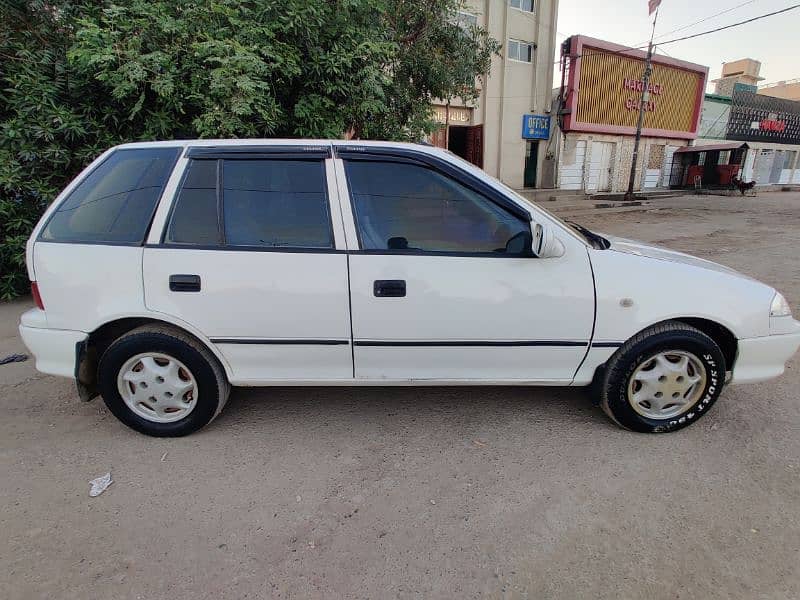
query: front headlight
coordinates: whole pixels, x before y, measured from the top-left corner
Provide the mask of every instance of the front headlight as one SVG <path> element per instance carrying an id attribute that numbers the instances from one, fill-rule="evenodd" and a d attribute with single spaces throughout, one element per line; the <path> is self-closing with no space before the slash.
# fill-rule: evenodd
<path id="1" fill-rule="evenodd" d="M 776 292 L 771 303 L 770 310 L 770 316 L 772 317 L 791 316 L 791 308 L 785 297 L 781 293 Z"/>

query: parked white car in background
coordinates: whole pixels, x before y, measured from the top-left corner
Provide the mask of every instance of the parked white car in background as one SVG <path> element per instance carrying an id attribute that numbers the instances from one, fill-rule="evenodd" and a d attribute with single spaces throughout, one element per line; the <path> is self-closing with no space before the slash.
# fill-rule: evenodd
<path id="1" fill-rule="evenodd" d="M 84 400 L 100 394 L 118 419 L 142 433 L 159 436 L 185 435 L 207 425 L 223 408 L 231 386 L 300 385 L 593 385 L 604 411 L 621 426 L 641 432 L 668 432 L 688 425 L 707 412 L 727 383 L 755 382 L 780 375 L 800 343 L 800 328 L 784 298 L 772 288 L 727 268 L 683 254 L 601 235 L 563 222 L 526 201 L 504 185 L 446 151 L 422 145 L 376 142 L 272 140 L 201 140 L 126 144 L 106 151 L 66 188 L 46 212 L 27 243 L 27 262 L 36 307 L 22 315 L 20 331 L 41 372 L 75 378 Z"/>

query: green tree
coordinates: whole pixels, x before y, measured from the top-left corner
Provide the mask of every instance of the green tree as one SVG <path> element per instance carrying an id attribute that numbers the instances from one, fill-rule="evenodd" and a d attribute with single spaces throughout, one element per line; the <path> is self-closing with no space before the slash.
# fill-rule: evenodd
<path id="1" fill-rule="evenodd" d="M 302 0 L 119 0 L 112 2 L 53 0 L 0 0 L 0 193 L 0 297 L 9 298 L 26 288 L 23 251 L 26 237 L 42 210 L 80 169 L 105 148 L 123 141 L 199 137 L 341 137 L 345 134 L 367 139 L 417 140 L 434 129 L 430 105 L 433 99 L 475 98 L 479 78 L 488 73 L 492 55 L 500 46 L 479 27 L 459 27 L 456 16 L 464 0 L 331 0 L 319 3 Z"/>

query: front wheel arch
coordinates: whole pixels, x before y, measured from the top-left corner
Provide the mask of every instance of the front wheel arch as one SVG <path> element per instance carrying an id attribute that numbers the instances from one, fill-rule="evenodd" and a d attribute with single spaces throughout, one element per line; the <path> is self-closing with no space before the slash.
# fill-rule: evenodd
<path id="1" fill-rule="evenodd" d="M 613 421 L 624 428 L 635 431 L 653 433 L 672 431 L 685 427 L 705 414 L 718 398 L 724 386 L 727 366 L 721 350 L 714 340 L 703 332 L 681 321 L 669 320 L 650 327 L 638 333 L 623 344 L 604 365 L 600 395 L 600 406 Z M 669 355 L 683 354 L 698 364 L 695 370 L 681 371 L 686 365 L 675 370 L 667 364 L 666 370 L 656 383 L 652 376 L 644 379 L 642 388 L 646 396 L 639 406 L 650 410 L 651 396 L 655 411 L 661 411 L 665 404 L 667 412 L 677 404 L 684 404 L 679 413 L 641 414 L 640 408 L 634 405 L 638 401 L 635 396 L 631 400 L 632 379 L 642 366 L 664 357 L 677 366 L 679 362 Z M 674 399 L 683 394 L 688 401 L 665 402 L 659 398 L 669 399 L 670 393 Z M 687 396 L 693 389 L 694 384 L 700 386 L 698 396 Z M 696 383 L 691 379 L 698 374 L 702 375 Z"/>

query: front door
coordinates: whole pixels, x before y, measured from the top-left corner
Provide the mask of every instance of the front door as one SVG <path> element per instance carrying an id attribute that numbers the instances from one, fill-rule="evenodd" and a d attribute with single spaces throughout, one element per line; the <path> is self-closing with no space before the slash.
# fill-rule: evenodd
<path id="1" fill-rule="evenodd" d="M 570 246 L 561 258 L 539 259 L 519 254 L 513 242 L 530 229 L 530 215 L 522 208 L 467 174 L 459 173 L 423 159 L 404 159 L 390 155 L 349 153 L 346 147 L 340 149 L 350 190 L 351 206 L 360 248 L 350 253 L 350 279 L 356 379 L 568 382 L 585 354 L 592 327 L 594 306 L 592 277 L 585 245 Z"/>
<path id="2" fill-rule="evenodd" d="M 600 191 L 598 192 L 610 191 L 611 187 L 611 173 L 612 143 L 606 142 L 592 142 L 587 188 L 590 191 Z"/>
<path id="3" fill-rule="evenodd" d="M 761 150 L 758 155 L 755 166 L 756 171 L 754 177 L 755 181 L 761 185 L 769 183 L 770 175 L 772 169 L 774 158 L 774 151 L 768 149 L 766 150 Z"/>
<path id="4" fill-rule="evenodd" d="M 143 265 L 146 306 L 151 310 L 162 312 L 189 325 L 216 344 L 232 368 L 234 385 L 289 379 L 352 379 L 347 264 L 333 174 L 327 175 L 325 151 L 224 146 L 217 149 L 191 148 L 184 176 L 160 240 L 145 247 Z M 337 203 L 335 212 L 330 209 L 330 195 Z"/>
<path id="5" fill-rule="evenodd" d="M 523 184 L 525 188 L 532 188 L 536 187 L 538 152 L 539 141 L 528 140 L 526 144 L 526 152 L 524 169 Z"/>
<path id="6" fill-rule="evenodd" d="M 779 150 L 775 152 L 775 154 L 771 170 L 769 176 L 769 183 L 776 184 L 780 182 L 781 176 L 783 169 L 785 158 L 785 151 Z"/>

